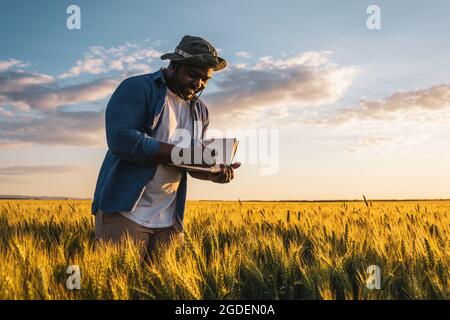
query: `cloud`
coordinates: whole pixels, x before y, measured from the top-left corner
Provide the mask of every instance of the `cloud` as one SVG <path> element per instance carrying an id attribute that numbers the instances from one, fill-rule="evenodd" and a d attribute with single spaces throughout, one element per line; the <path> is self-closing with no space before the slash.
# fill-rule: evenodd
<path id="1" fill-rule="evenodd" d="M 25 112 L 32 110 L 44 111 L 57 109 L 64 106 L 95 101 L 105 98 L 110 95 L 119 82 L 116 78 L 102 78 L 87 82 L 63 86 L 55 77 L 46 74 L 15 69 L 19 65 L 23 64 L 16 59 L 17 63 L 5 63 L 12 60 L 5 61 L 0 61 L 0 65 L 7 65 L 11 68 L 0 71 L 0 111 L 11 113 L 5 107 L 19 110 Z"/>
<path id="2" fill-rule="evenodd" d="M 382 136 L 367 137 L 358 139 L 353 145 L 347 148 L 347 150 L 356 153 L 360 153 L 368 151 L 374 151 L 382 153 L 388 153 L 397 151 L 415 145 L 431 140 L 431 134 L 419 134 L 414 136 L 398 136 L 394 137 Z"/>
<path id="3" fill-rule="evenodd" d="M 205 99 L 214 115 L 235 119 L 240 116 L 248 118 L 254 118 L 256 113 L 265 113 L 269 110 L 273 110 L 279 107 L 290 105 L 299 108 L 307 106 L 320 106 L 338 101 L 350 86 L 357 71 L 356 66 L 338 66 L 329 62 L 330 52 L 307 52 L 284 60 L 276 60 L 269 56 L 260 58 L 255 65 L 244 68 L 242 66 L 236 67 L 231 66 L 229 70 L 216 80 L 217 92 L 207 95 Z"/>
<path id="4" fill-rule="evenodd" d="M 27 72 L 23 70 L 5 69 L 0 72 L 0 94 L 4 95 L 9 93 L 20 92 L 33 87 L 46 85 L 54 82 L 56 80 L 51 76 L 46 74 L 42 74 L 33 72 Z"/>
<path id="5" fill-rule="evenodd" d="M 1 64 L 10 68 L 0 72 L 0 113 L 11 120 L 0 122 L 0 148 L 13 147 L 23 144 L 35 143 L 54 145 L 99 145 L 104 143 L 103 114 L 98 112 L 64 112 L 62 107 L 97 101 L 108 97 L 118 84 L 123 75 L 146 69 L 151 60 L 162 55 L 159 51 L 153 49 L 149 46 L 129 43 L 122 46 L 106 48 L 102 46 L 91 47 L 83 59 L 79 60 L 69 71 L 59 76 L 21 70 L 22 61 L 10 60 Z M 250 119 L 260 124 L 269 119 L 284 123 L 292 120 L 292 111 L 288 105 L 298 109 L 325 105 L 339 100 L 351 84 L 357 68 L 353 66 L 337 66 L 329 61 L 330 52 L 307 52 L 282 60 L 278 60 L 268 56 L 260 58 L 256 63 L 236 66 L 231 65 L 229 69 L 218 77 L 216 83 L 217 91 L 205 97 L 214 118 L 222 118 L 244 121 Z M 84 74 L 95 75 L 96 79 L 69 84 L 70 78 Z M 25 114 L 16 113 L 17 109 Z"/>
<path id="6" fill-rule="evenodd" d="M 408 122 L 427 121 L 448 121 L 450 114 L 450 84 L 445 83 L 426 88 L 396 92 L 379 100 L 362 99 L 355 105 L 336 109 L 336 105 L 346 93 L 359 69 L 355 66 L 339 66 L 330 62 L 331 51 L 315 52 L 310 51 L 281 60 L 268 56 L 262 57 L 254 64 L 245 63 L 231 64 L 227 72 L 220 74 L 215 82 L 218 91 L 204 96 L 204 100 L 210 108 L 213 119 L 218 118 L 219 126 L 230 123 L 234 126 L 257 126 L 293 128 L 301 126 L 333 126 L 347 124 L 357 121 L 386 122 L 399 120 Z"/>
<path id="7" fill-rule="evenodd" d="M 40 174 L 44 173 L 49 174 L 60 173 L 64 173 L 77 171 L 84 170 L 84 168 L 80 166 L 60 165 L 44 165 L 40 166 L 18 166 L 0 167 L 0 176 L 18 176 L 34 174 Z"/>
<path id="8" fill-rule="evenodd" d="M 161 52 L 157 51 L 147 41 L 140 44 L 130 43 L 115 47 L 94 46 L 66 72 L 55 76 L 30 70 L 30 65 L 16 59 L 0 60 L 0 149 L 24 147 L 33 144 L 99 146 L 105 144 L 104 121 L 104 112 L 88 111 L 74 111 L 68 112 L 64 107 L 72 105 L 76 106 L 99 101 L 109 97 L 123 78 L 151 71 L 150 63 L 161 56 Z"/>
<path id="9" fill-rule="evenodd" d="M 349 147 L 348 148 L 349 151 L 357 153 L 370 149 L 383 147 L 383 146 L 387 145 L 393 141 L 394 141 L 394 138 L 390 137 L 380 136 L 376 136 L 374 137 L 370 137 L 362 138 L 358 139 L 354 145 Z"/>
<path id="10" fill-rule="evenodd" d="M 104 113 L 95 111 L 65 112 L 63 107 L 71 105 L 77 105 L 99 101 L 108 97 L 118 85 L 122 77 L 118 75 L 106 77 L 102 77 L 105 66 L 100 59 L 83 60 L 83 64 L 79 64 L 79 70 L 71 70 L 75 73 L 97 73 L 101 77 L 88 81 L 80 81 L 68 84 L 67 81 L 51 75 L 22 69 L 30 66 L 14 58 L 0 62 L 0 149 L 24 147 L 32 144 L 97 146 L 104 145 Z M 119 62 L 123 64 L 124 72 L 133 72 L 147 68 L 138 62 L 144 58 L 149 58 L 156 55 L 154 51 L 141 49 L 135 51 L 132 56 L 126 54 L 129 46 L 114 48 L 92 47 L 93 52 L 124 57 L 111 66 L 117 69 L 121 69 Z"/>
<path id="11" fill-rule="evenodd" d="M 96 112 L 63 112 L 61 107 L 98 101 L 108 97 L 117 86 L 122 75 L 141 70 L 149 71 L 147 62 L 161 55 L 159 51 L 153 49 L 149 46 L 129 43 L 121 46 L 106 48 L 102 46 L 91 47 L 83 59 L 79 60 L 69 71 L 59 76 L 55 76 L 21 69 L 25 64 L 18 60 L 11 59 L 0 63 L 5 69 L 0 72 L 0 114 L 10 120 L 0 122 L 0 148 L 13 147 L 23 144 L 34 143 L 56 145 L 64 144 L 73 145 L 98 145 L 103 143 L 103 115 Z M 267 119 L 267 114 L 273 119 L 283 121 L 292 115 L 287 104 L 297 107 L 322 105 L 338 100 L 351 84 L 356 67 L 340 67 L 329 62 L 330 52 L 307 52 L 284 60 L 278 60 L 267 56 L 260 59 L 253 65 L 233 66 L 216 81 L 218 91 L 205 97 L 211 106 L 214 117 L 233 117 L 242 120 L 251 118 L 260 123 Z M 65 83 L 70 78 L 84 74 L 96 75 L 96 79 L 70 84 Z"/>
<path id="12" fill-rule="evenodd" d="M 14 113 L 10 111 L 5 109 L 5 108 L 0 107 L 0 116 L 3 117 L 13 117 L 14 115 Z"/>
<path id="13" fill-rule="evenodd" d="M 62 107 L 69 105 L 77 105 L 83 103 L 99 101 L 109 96 L 118 85 L 119 80 L 112 78 L 100 78 L 87 82 L 69 85 L 62 85 L 60 80 L 50 75 L 20 69 L 23 63 L 18 60 L 11 59 L 6 61 L 0 61 L 0 65 L 10 67 L 0 72 L 0 149 L 24 147 L 32 144 L 97 146 L 104 145 L 104 117 L 103 112 L 90 111 L 64 112 Z"/>
<path id="14" fill-rule="evenodd" d="M 363 101 L 361 105 L 363 109 L 373 113 L 380 112 L 390 112 L 398 110 L 415 109 L 415 108 L 432 110 L 449 107 L 450 105 L 450 84 L 441 84 L 425 89 L 402 92 L 398 92 L 389 96 L 381 101 Z"/>
<path id="15" fill-rule="evenodd" d="M 129 76 L 138 73 L 149 73 L 152 69 L 150 65 L 155 58 L 159 58 L 162 54 L 160 51 L 153 49 L 153 47 L 147 44 L 127 43 L 117 47 L 112 47 L 106 48 L 102 46 L 92 46 L 85 54 L 84 58 L 77 61 L 75 65 L 66 72 L 62 73 L 59 78 L 64 79 L 78 77 L 83 74 L 97 75 L 109 72 L 120 72 L 121 76 Z"/>
<path id="16" fill-rule="evenodd" d="M 108 97 L 119 84 L 118 80 L 105 78 L 107 79 L 98 79 L 91 82 L 68 86 L 60 88 L 40 88 L 36 90 L 29 90 L 18 93 L 9 94 L 9 98 L 16 102 L 23 102 L 25 103 L 34 109 L 43 110 L 52 110 L 63 106 L 83 103 L 96 101 Z"/>
<path id="17" fill-rule="evenodd" d="M 22 62 L 22 61 L 15 59 L 7 59 L 9 60 L 0 61 L 0 71 L 8 70 L 9 69 L 13 67 L 23 67 L 27 66 L 27 64 Z"/>
<path id="18" fill-rule="evenodd" d="M 427 88 L 409 91 L 397 92 L 382 99 L 377 101 L 363 100 L 355 107 L 345 108 L 340 110 L 333 116 L 320 122 L 327 124 L 342 124 L 356 120 L 394 120 L 398 119 L 409 120 L 424 120 L 434 113 L 440 112 L 450 108 L 450 84 L 444 83 Z"/>
<path id="19" fill-rule="evenodd" d="M 71 145 L 94 146 L 100 146 L 105 144 L 104 129 L 104 117 L 103 112 L 84 111 L 72 112 L 51 111 L 43 113 L 41 117 L 16 117 L 15 121 L 0 122 L 0 147 L 16 147 L 24 144 L 27 145 L 31 143 L 51 145 Z"/>
<path id="20" fill-rule="evenodd" d="M 244 63 L 235 63 L 237 64 L 233 64 L 234 68 L 239 69 L 244 69 L 248 66 Z"/>
<path id="21" fill-rule="evenodd" d="M 246 59 L 248 59 L 253 55 L 249 52 L 244 51 L 240 51 L 235 53 L 236 57 Z"/>
<path id="22" fill-rule="evenodd" d="M 61 75 L 60 78 L 67 78 L 75 76 L 79 76 L 82 73 L 94 74 L 98 74 L 102 73 L 106 71 L 106 67 L 103 60 L 98 58 L 85 58 L 87 59 L 77 61 L 76 66 L 72 67 L 68 72 Z"/>

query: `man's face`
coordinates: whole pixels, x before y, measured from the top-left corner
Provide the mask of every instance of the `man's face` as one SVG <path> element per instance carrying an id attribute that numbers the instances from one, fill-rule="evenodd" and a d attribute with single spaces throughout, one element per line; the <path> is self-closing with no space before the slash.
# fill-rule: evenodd
<path id="1" fill-rule="evenodd" d="M 184 95 L 187 99 L 191 99 L 196 93 L 206 88 L 208 82 L 211 78 L 213 74 L 213 69 L 205 67 L 194 66 L 188 65 L 180 65 L 177 71 L 177 77 L 180 89 Z"/>

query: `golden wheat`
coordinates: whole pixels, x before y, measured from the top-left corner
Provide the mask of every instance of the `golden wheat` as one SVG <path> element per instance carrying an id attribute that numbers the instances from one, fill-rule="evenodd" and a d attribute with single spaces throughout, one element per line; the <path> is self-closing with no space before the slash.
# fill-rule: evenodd
<path id="1" fill-rule="evenodd" d="M 450 293 L 450 228 L 450 201 L 366 201 L 358 202 L 188 202 L 186 214 L 186 232 L 184 246 L 170 245 L 151 266 L 140 261 L 138 247 L 127 237 L 120 245 L 103 244 L 95 245 L 93 220 L 90 214 L 91 201 L 63 201 L 5 200 L 0 202 L 0 299 L 276 299 L 450 299 Z M 369 290 L 366 285 L 366 270 L 372 264 L 381 268 L 382 286 L 380 290 Z M 81 289 L 72 291 L 66 287 L 68 265 L 79 265 L 81 272 Z"/>

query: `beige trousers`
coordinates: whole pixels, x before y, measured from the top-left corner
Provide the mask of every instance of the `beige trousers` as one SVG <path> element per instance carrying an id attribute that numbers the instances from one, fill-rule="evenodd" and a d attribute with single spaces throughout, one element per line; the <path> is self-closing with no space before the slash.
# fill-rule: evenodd
<path id="1" fill-rule="evenodd" d="M 180 245 L 183 241 L 183 233 L 177 233 L 173 226 L 165 228 L 149 228 L 142 226 L 127 218 L 117 212 L 104 214 L 102 210 L 98 210 L 95 216 L 95 236 L 96 240 L 110 241 L 114 243 L 119 243 L 122 237 L 123 237 L 128 233 L 135 242 L 137 242 L 140 247 L 141 256 L 144 260 L 149 261 L 153 260 L 154 255 L 157 250 L 173 241 L 177 241 Z"/>

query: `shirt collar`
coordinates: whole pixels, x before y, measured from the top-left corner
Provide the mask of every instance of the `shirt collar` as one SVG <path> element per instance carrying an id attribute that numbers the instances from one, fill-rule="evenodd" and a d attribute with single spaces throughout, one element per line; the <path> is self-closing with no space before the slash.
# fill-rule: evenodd
<path id="1" fill-rule="evenodd" d="M 166 82 L 164 78 L 163 71 L 162 73 L 163 68 L 160 68 L 159 70 L 154 73 L 153 79 L 159 86 L 161 85 L 165 85 L 166 83 Z"/>

